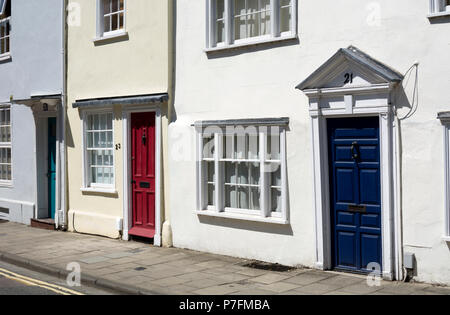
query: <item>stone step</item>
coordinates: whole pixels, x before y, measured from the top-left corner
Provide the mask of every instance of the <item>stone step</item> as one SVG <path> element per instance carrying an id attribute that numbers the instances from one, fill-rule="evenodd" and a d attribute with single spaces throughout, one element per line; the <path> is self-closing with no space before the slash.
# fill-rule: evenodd
<path id="1" fill-rule="evenodd" d="M 40 229 L 49 230 L 56 230 L 55 221 L 56 220 L 50 219 L 31 219 L 31 227 Z"/>

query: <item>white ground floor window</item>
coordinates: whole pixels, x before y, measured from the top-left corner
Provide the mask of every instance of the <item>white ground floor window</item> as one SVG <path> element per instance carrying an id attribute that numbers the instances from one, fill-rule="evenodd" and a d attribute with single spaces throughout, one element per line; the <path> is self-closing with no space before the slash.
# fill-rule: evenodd
<path id="1" fill-rule="evenodd" d="M 84 153 L 84 171 L 84 188 L 99 189 L 111 189 L 115 188 L 114 155 L 113 126 L 113 112 L 85 112 L 83 116 L 84 134 L 83 133 Z"/>
<path id="2" fill-rule="evenodd" d="M 12 152 L 11 135 L 11 110 L 9 106 L 4 107 L 0 107 L 0 183 L 10 183 L 12 180 L 12 157 L 11 150 Z"/>
<path id="3" fill-rule="evenodd" d="M 198 138 L 199 165 L 198 170 L 198 211 L 207 211 L 224 215 L 242 215 L 257 218 L 270 218 L 287 219 L 286 182 L 286 126 L 277 126 L 259 125 L 255 126 L 223 125 L 216 125 L 210 124 L 206 127 L 197 128 Z"/>

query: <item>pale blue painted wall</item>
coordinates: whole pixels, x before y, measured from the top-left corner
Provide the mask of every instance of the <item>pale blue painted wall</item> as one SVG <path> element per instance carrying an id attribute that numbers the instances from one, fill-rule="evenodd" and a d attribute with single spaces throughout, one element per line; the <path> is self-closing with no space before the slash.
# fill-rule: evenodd
<path id="1" fill-rule="evenodd" d="M 28 99 L 31 95 L 48 94 L 62 94 L 63 84 L 62 16 L 63 0 L 11 0 L 11 60 L 4 62 L 0 62 L 0 104 L 8 103 L 12 95 L 15 100 L 22 99 Z M 35 121 L 32 110 L 27 106 L 13 104 L 11 110 L 13 146 L 12 153 L 13 183 L 12 187 L 0 187 L 0 207 L 10 208 L 10 220 L 19 222 L 28 223 L 33 214 L 36 201 L 37 188 L 36 179 L 36 136 Z"/>

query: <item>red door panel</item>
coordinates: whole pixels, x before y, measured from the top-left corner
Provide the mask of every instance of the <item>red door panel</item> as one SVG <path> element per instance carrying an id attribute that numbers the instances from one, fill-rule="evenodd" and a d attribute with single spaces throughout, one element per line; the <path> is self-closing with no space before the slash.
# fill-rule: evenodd
<path id="1" fill-rule="evenodd" d="M 132 147 L 131 151 L 132 173 L 132 227 L 128 234 L 142 237 L 153 238 L 155 234 L 155 139 L 155 113 L 137 113 L 131 115 L 131 143 Z"/>

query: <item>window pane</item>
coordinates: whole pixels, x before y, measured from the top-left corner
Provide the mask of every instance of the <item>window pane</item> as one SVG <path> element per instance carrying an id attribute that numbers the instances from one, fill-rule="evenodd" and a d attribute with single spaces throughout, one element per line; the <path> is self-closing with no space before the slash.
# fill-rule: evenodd
<path id="1" fill-rule="evenodd" d="M 215 163 L 213 162 L 207 162 L 207 181 L 210 183 L 214 183 L 215 181 Z"/>
<path id="2" fill-rule="evenodd" d="M 237 17 L 235 19 L 235 27 L 234 25 L 235 31 L 235 40 L 245 39 L 247 37 L 246 32 L 246 17 L 244 14 L 243 16 Z"/>
<path id="3" fill-rule="evenodd" d="M 217 21 L 216 26 L 216 41 L 217 43 L 221 43 L 225 41 L 225 25 L 223 20 L 219 20 L 221 21 Z"/>
<path id="4" fill-rule="evenodd" d="M 260 35 L 259 23 L 260 14 L 252 14 L 247 16 L 247 37 L 255 37 Z"/>
<path id="5" fill-rule="evenodd" d="M 225 6 L 225 0 L 216 0 L 216 19 L 219 20 L 224 18 Z"/>
<path id="6" fill-rule="evenodd" d="M 251 191 L 251 195 L 250 202 L 251 200 L 250 209 L 253 210 L 260 210 L 260 189 L 258 188 L 251 188 L 250 193 Z"/>
<path id="7" fill-rule="evenodd" d="M 236 168 L 236 164 L 231 162 L 226 162 L 225 165 L 225 182 L 229 184 L 235 184 L 237 183 Z"/>
<path id="8" fill-rule="evenodd" d="M 215 193 L 215 186 L 212 184 L 208 184 L 208 206 L 214 206 L 215 204 L 215 197 L 214 199 Z"/>
<path id="9" fill-rule="evenodd" d="M 112 30 L 111 27 L 111 16 L 106 16 L 104 19 L 104 32 L 110 32 Z"/>
<path id="10" fill-rule="evenodd" d="M 203 145 L 203 158 L 210 159 L 214 158 L 214 136 L 208 136 L 210 137 L 205 137 L 203 140 L 204 144 Z"/>
<path id="11" fill-rule="evenodd" d="M 119 0 L 112 0 L 112 12 L 117 12 L 119 8 Z"/>
<path id="12" fill-rule="evenodd" d="M 119 23 L 118 18 L 119 20 L 119 15 L 117 14 L 115 14 L 111 16 L 112 21 L 111 26 L 111 30 L 114 31 L 119 29 L 118 27 Z"/>
<path id="13" fill-rule="evenodd" d="M 249 189 L 245 187 L 239 187 L 238 190 L 238 208 L 241 209 L 250 209 L 249 204 Z"/>
<path id="14" fill-rule="evenodd" d="M 238 183 L 241 184 L 249 184 L 249 167 L 247 163 L 239 163 L 238 166 Z"/>
<path id="15" fill-rule="evenodd" d="M 272 202 L 272 212 L 280 212 L 282 211 L 281 194 L 281 190 L 277 189 L 271 189 L 272 193 L 271 204 Z"/>
<path id="16" fill-rule="evenodd" d="M 237 198 L 236 187 L 234 186 L 226 186 L 225 193 L 225 207 L 230 208 L 238 208 L 237 203 Z"/>
<path id="17" fill-rule="evenodd" d="M 111 0 L 103 0 L 103 12 L 104 14 L 108 14 L 111 13 Z"/>

